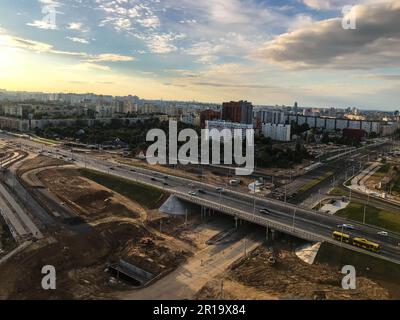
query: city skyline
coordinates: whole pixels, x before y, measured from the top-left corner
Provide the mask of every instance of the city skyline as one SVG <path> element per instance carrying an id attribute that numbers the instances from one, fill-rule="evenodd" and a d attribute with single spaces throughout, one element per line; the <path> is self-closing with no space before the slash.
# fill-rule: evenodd
<path id="1" fill-rule="evenodd" d="M 109 0 L 86 1 L 36 0 L 30 2 L 5 0 L 2 4 L 0 31 L 0 87 L 8 90 L 87 93 L 122 95 L 136 94 L 147 99 L 177 100 L 221 103 L 233 100 L 249 100 L 259 105 L 273 103 L 291 105 L 298 100 L 302 106 L 313 107 L 345 106 L 392 111 L 398 109 L 400 29 L 398 19 L 400 8 L 400 0 L 361 1 L 327 0 L 253 1 L 226 0 L 197 2 L 190 0 L 143 1 Z M 342 6 L 356 4 L 353 11 L 357 19 L 357 28 L 353 30 L 342 29 Z M 55 10 L 55 15 L 51 17 L 51 8 Z M 370 33 L 372 25 L 377 31 Z"/>

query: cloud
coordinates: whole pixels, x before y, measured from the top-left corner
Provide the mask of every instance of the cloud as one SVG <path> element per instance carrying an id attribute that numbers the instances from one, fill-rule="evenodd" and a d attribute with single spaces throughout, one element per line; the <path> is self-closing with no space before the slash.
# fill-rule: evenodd
<path id="1" fill-rule="evenodd" d="M 293 32 L 283 34 L 266 43 L 255 53 L 254 57 L 292 69 L 307 68 L 364 69 L 370 69 L 382 67 L 393 67 L 399 65 L 400 57 L 400 0 L 395 0 L 390 3 L 383 3 L 376 5 L 361 5 L 353 7 L 353 12 L 357 18 L 357 30 L 346 30 L 342 28 L 342 19 L 338 18 L 320 21 L 307 25 Z"/>
<path id="2" fill-rule="evenodd" d="M 43 20 L 36 20 L 31 23 L 27 23 L 28 26 L 35 27 L 40 29 L 51 30 L 57 30 L 57 26 L 54 24 L 50 22 Z"/>
<path id="3" fill-rule="evenodd" d="M 125 62 L 134 61 L 135 59 L 134 57 L 130 56 L 115 54 L 100 54 L 98 55 L 94 55 L 89 57 L 86 61 L 91 62 Z"/>
<path id="4" fill-rule="evenodd" d="M 58 29 L 56 23 L 56 14 L 59 13 L 55 10 L 62 5 L 61 4 L 61 3 L 55 0 L 38 0 L 39 3 L 42 7 L 43 20 L 35 20 L 32 22 L 26 24 L 29 26 L 41 29 L 50 30 L 56 30 Z"/>
<path id="5" fill-rule="evenodd" d="M 91 70 L 104 71 L 111 71 L 111 68 L 107 66 L 96 64 L 94 63 L 85 62 L 77 64 L 76 64 L 70 67 L 69 68 L 69 69 L 79 71 L 87 71 Z"/>
<path id="6" fill-rule="evenodd" d="M 353 6 L 359 4 L 373 4 L 389 2 L 392 0 L 303 0 L 304 4 L 309 7 L 313 9 L 320 10 L 336 10 L 344 7 L 345 6 Z"/>
<path id="7" fill-rule="evenodd" d="M 68 37 L 66 38 L 74 42 L 84 44 L 89 44 L 89 41 L 83 38 L 73 37 Z"/>
<path id="8" fill-rule="evenodd" d="M 72 30 L 83 31 L 83 24 L 78 22 L 72 22 L 68 24 L 67 29 Z"/>
<path id="9" fill-rule="evenodd" d="M 131 56 L 117 54 L 113 53 L 91 54 L 84 52 L 64 51 L 55 49 L 53 45 L 28 39 L 13 36 L 8 34 L 6 30 L 0 28 L 0 44 L 9 47 L 23 49 L 32 51 L 40 53 L 48 53 L 61 55 L 76 56 L 82 59 L 87 63 L 106 62 L 128 62 L 136 60 Z M 69 38 L 73 41 L 80 42 L 85 39 L 75 38 Z"/>

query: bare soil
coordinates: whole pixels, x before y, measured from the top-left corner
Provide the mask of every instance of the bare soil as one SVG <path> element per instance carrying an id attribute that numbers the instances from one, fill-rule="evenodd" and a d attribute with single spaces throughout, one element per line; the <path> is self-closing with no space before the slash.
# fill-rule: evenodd
<path id="1" fill-rule="evenodd" d="M 83 218 L 88 222 L 90 222 L 112 216 L 135 218 L 146 218 L 146 211 L 141 207 L 130 200 L 92 181 L 81 176 L 78 170 L 70 169 L 49 169 L 38 174 L 38 177 L 48 189 L 64 201 Z"/>
<path id="2" fill-rule="evenodd" d="M 369 279 L 360 276 L 357 280 L 357 290 L 344 291 L 341 286 L 343 275 L 336 268 L 323 264 L 309 265 L 297 258 L 290 246 L 280 244 L 277 252 L 275 247 L 274 253 L 268 248 L 263 246 L 255 250 L 249 257 L 234 264 L 228 272 L 213 280 L 200 290 L 197 296 L 198 299 L 221 299 L 221 283 L 224 282 L 223 299 L 248 299 L 249 296 L 261 299 L 293 299 L 326 300 L 390 299 L 389 294 L 387 290 Z M 271 255 L 277 259 L 275 265 L 268 262 Z"/>
<path id="3" fill-rule="evenodd" d="M 27 250 L 18 254 L 6 263 L 0 267 L 0 299 L 97 299 L 106 298 L 113 290 L 133 289 L 124 283 L 111 281 L 112 277 L 104 271 L 108 264 L 117 262 L 121 258 L 151 272 L 157 273 L 174 267 L 186 258 L 185 253 L 176 250 L 169 245 L 168 241 L 153 235 L 140 226 L 133 223 L 126 223 L 112 222 L 96 226 L 90 233 L 75 235 L 64 232 L 58 235 L 56 243 L 49 244 L 44 241 L 36 243 Z M 44 265 L 53 265 L 57 272 L 57 291 L 46 291 L 41 288 L 42 275 L 41 270 Z"/>

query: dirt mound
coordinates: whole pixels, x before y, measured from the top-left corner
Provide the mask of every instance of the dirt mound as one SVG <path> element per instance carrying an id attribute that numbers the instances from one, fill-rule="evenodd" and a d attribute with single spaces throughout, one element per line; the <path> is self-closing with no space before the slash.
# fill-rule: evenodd
<path id="1" fill-rule="evenodd" d="M 357 289 L 352 291 L 346 291 L 342 289 L 341 284 L 343 276 L 339 271 L 327 265 L 318 264 L 311 266 L 297 258 L 295 254 L 291 251 L 283 249 L 276 256 L 276 264 L 270 264 L 269 260 L 273 253 L 264 247 L 256 250 L 252 256 L 238 264 L 233 266 L 229 276 L 240 283 L 263 290 L 272 294 L 277 294 L 281 297 L 313 299 L 389 299 L 389 293 L 377 284 L 365 278 L 359 278 L 357 284 Z"/>
<path id="2" fill-rule="evenodd" d="M 62 160 L 48 157 L 46 156 L 40 155 L 32 159 L 30 159 L 24 162 L 19 168 L 17 172 L 18 175 L 20 176 L 24 173 L 35 169 L 48 167 L 55 166 L 60 166 L 68 164 L 68 163 Z"/>
<path id="3" fill-rule="evenodd" d="M 104 218 L 110 216 L 115 216 L 135 218 L 139 218 L 143 212 L 142 208 L 128 199 L 96 183 L 81 176 L 78 170 L 72 169 L 49 169 L 39 173 L 38 177 L 48 189 L 64 201 L 83 218 L 89 222 Z"/>
<path id="4" fill-rule="evenodd" d="M 232 265 L 230 271 L 211 281 L 198 292 L 196 299 L 219 299 L 221 295 L 221 283 L 227 283 L 224 292 L 224 299 L 247 299 L 250 295 L 258 299 L 295 299 L 328 300 L 389 299 L 388 291 L 376 283 L 364 277 L 357 277 L 357 290 L 343 290 L 341 284 L 343 277 L 340 271 L 333 267 L 322 264 L 310 265 L 298 259 L 289 246 L 282 245 L 279 250 L 274 252 L 263 246 L 254 251 L 250 256 Z M 275 263 L 271 263 L 273 257 Z"/>
<path id="5" fill-rule="evenodd" d="M 169 246 L 168 242 L 155 236 L 138 224 L 113 222 L 99 225 L 90 232 L 76 235 L 64 233 L 57 236 L 57 242 L 50 244 L 44 241 L 33 244 L 30 248 L 18 254 L 0 267 L 0 299 L 91 299 L 106 298 L 113 290 L 122 290 L 131 288 L 127 284 L 110 281 L 111 277 L 105 270 L 108 264 L 117 262 L 121 259 L 128 261 L 150 272 L 156 273 L 165 269 L 176 267 L 185 257 L 185 253 L 175 250 Z M 41 270 L 44 265 L 51 265 L 56 268 L 57 276 L 57 289 L 53 291 L 46 291 L 41 288 L 42 275 Z"/>

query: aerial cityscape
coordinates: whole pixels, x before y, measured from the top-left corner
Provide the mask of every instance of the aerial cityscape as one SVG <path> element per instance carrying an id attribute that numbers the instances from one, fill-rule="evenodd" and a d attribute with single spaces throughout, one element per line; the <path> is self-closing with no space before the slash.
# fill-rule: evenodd
<path id="1" fill-rule="evenodd" d="M 0 14 L 0 300 L 98 300 L 209 301 L 195 309 L 154 303 L 153 316 L 247 315 L 250 307 L 238 300 L 400 300 L 400 0 L 215 0 L 211 1 L 175 0 L 2 0 Z M 232 301 L 216 307 L 217 301 Z"/>

